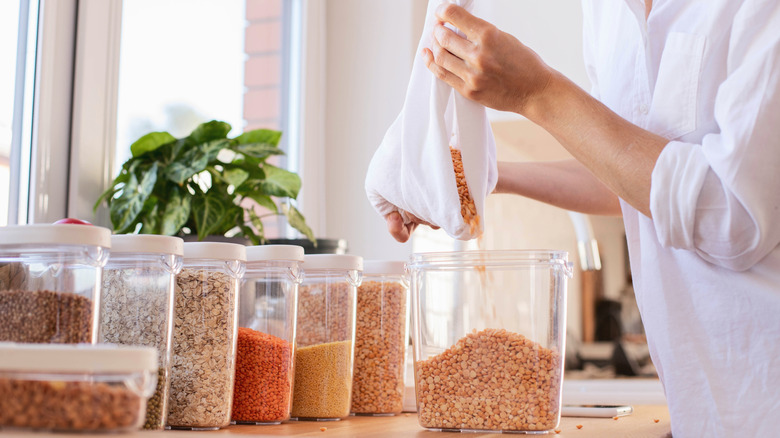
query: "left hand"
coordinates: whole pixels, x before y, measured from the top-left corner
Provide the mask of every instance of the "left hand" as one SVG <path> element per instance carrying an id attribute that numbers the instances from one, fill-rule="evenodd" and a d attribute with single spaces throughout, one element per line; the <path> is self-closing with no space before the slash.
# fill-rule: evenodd
<path id="1" fill-rule="evenodd" d="M 491 24 L 472 15 L 457 5 L 447 3 L 440 6 L 437 11 L 437 16 L 441 22 L 434 27 L 432 51 L 424 48 L 422 54 L 428 68 L 440 79 L 446 82 L 465 97 L 485 106 L 504 111 L 511 111 L 523 114 L 534 98 L 543 92 L 551 78 L 553 70 L 544 63 L 537 54 L 521 43 L 511 35 L 501 31 Z M 449 23 L 466 34 L 466 39 L 444 26 L 444 23 Z"/>

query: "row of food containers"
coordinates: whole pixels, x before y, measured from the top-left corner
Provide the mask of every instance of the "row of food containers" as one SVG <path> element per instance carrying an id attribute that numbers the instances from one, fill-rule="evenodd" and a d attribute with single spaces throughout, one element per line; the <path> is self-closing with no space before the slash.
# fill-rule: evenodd
<path id="1" fill-rule="evenodd" d="M 529 251 L 415 254 L 409 262 L 365 261 L 355 255 L 304 255 L 301 247 L 278 245 L 251 246 L 206 242 L 184 243 L 176 237 L 141 235 L 111 235 L 107 228 L 79 225 L 30 225 L 0 228 L 0 427 L 81 431 L 114 431 L 150 428 L 216 429 L 235 423 L 277 423 L 291 419 L 336 420 L 352 414 L 384 415 L 401 413 L 403 405 L 405 364 L 410 308 L 412 312 L 416 399 L 421 426 L 441 430 L 545 431 L 554 429 L 559 421 L 565 325 L 565 290 L 571 267 L 564 252 Z"/>

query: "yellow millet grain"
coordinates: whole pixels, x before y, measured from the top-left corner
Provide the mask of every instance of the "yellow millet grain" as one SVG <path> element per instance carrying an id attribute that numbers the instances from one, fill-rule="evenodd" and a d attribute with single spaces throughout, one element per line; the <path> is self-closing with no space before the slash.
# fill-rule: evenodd
<path id="1" fill-rule="evenodd" d="M 294 391 L 291 416 L 299 418 L 340 418 L 348 416 L 350 411 L 350 399 L 352 387 L 352 341 L 339 341 L 298 348 L 295 353 L 295 370 Z"/>
<path id="2" fill-rule="evenodd" d="M 561 370 L 561 355 L 556 351 L 547 349 L 521 335 L 501 329 L 488 329 L 478 332 L 474 331 L 440 354 L 415 363 L 416 391 L 420 425 L 429 428 L 521 431 L 539 431 L 552 430 L 556 427 L 559 417 Z"/>

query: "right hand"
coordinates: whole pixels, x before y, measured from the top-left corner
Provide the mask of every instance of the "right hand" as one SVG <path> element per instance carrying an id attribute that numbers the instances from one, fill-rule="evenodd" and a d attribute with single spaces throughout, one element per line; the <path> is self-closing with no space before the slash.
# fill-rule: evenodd
<path id="1" fill-rule="evenodd" d="M 403 243 L 407 242 L 416 228 L 420 225 L 427 225 L 434 229 L 440 229 L 436 226 L 421 220 L 413 215 L 407 213 L 405 214 L 413 220 L 405 225 L 401 215 L 398 211 L 394 211 L 385 216 L 389 233 L 399 242 Z"/>
<path id="2" fill-rule="evenodd" d="M 436 11 L 440 23 L 434 27 L 432 49 L 423 49 L 422 55 L 429 70 L 465 97 L 490 108 L 524 114 L 535 97 L 543 93 L 553 75 L 553 70 L 543 62 L 539 56 L 511 35 L 501 31 L 491 24 L 471 14 L 461 7 L 450 3 L 444 3 Z M 465 38 L 444 26 L 446 22 L 463 31 Z"/>

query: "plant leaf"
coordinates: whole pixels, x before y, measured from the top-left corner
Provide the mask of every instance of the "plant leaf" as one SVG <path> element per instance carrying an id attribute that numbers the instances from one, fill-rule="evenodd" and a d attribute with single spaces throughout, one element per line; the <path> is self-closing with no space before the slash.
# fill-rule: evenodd
<path id="1" fill-rule="evenodd" d="M 250 174 L 246 170 L 239 168 L 230 168 L 224 170 L 221 175 L 221 176 L 227 183 L 237 187 L 241 185 L 245 181 L 249 178 Z"/>
<path id="2" fill-rule="evenodd" d="M 181 185 L 194 175 L 199 173 L 206 169 L 211 161 L 215 160 L 219 152 L 229 145 L 229 141 L 224 139 L 210 141 L 188 150 L 166 167 L 164 174 L 167 179 Z"/>
<path id="3" fill-rule="evenodd" d="M 135 173 L 131 174 L 129 180 L 122 189 L 122 194 L 111 203 L 110 212 L 111 220 L 115 230 L 121 231 L 126 229 L 132 225 L 143 208 L 147 199 L 153 191 L 157 178 L 157 163 L 154 163 L 143 175 L 140 183 Z"/>
<path id="4" fill-rule="evenodd" d="M 271 196 L 296 198 L 301 188 L 301 181 L 299 176 L 292 172 L 267 164 L 262 167 L 265 174 L 265 180 L 260 182 L 260 189 L 266 194 Z"/>
<path id="5" fill-rule="evenodd" d="M 242 134 L 235 138 L 235 142 L 240 145 L 247 144 L 258 143 L 274 145 L 278 145 L 282 135 L 281 131 L 265 129 L 257 129 L 242 133 Z"/>
<path id="6" fill-rule="evenodd" d="M 249 216 L 251 224 L 255 227 L 260 235 L 264 235 L 264 227 L 262 221 L 255 211 L 253 210 L 255 209 L 247 209 Z"/>
<path id="7" fill-rule="evenodd" d="M 141 218 L 142 227 L 139 233 L 146 234 L 158 234 L 159 220 L 159 200 L 154 195 L 150 195 L 145 204 L 140 216 Z"/>
<path id="8" fill-rule="evenodd" d="M 196 228 L 198 239 L 201 240 L 214 231 L 223 222 L 227 212 L 227 204 L 217 195 L 212 195 L 205 194 L 192 197 L 192 204 L 191 208 Z"/>
<path id="9" fill-rule="evenodd" d="M 225 139 L 232 128 L 230 124 L 222 121 L 213 120 L 201 124 L 190 133 L 188 140 L 195 144 L 199 144 L 220 139 Z"/>
<path id="10" fill-rule="evenodd" d="M 255 201 L 259 205 L 269 210 L 275 214 L 279 214 L 279 208 L 270 196 L 263 195 L 255 192 L 247 193 L 245 196 Z"/>
<path id="11" fill-rule="evenodd" d="M 260 160 L 263 160 L 273 155 L 284 155 L 284 151 L 283 151 L 272 144 L 266 143 L 250 143 L 248 144 L 241 144 L 237 145 L 232 148 L 235 151 Z"/>
<path id="12" fill-rule="evenodd" d="M 316 240 L 310 227 L 306 224 L 304 216 L 292 205 L 286 203 L 282 205 L 282 209 L 288 221 L 289 225 L 303 234 L 311 241 L 316 244 Z"/>
<path id="13" fill-rule="evenodd" d="M 264 240 L 263 234 L 260 235 L 256 234 L 252 228 L 243 224 L 238 226 L 241 229 L 243 236 L 249 239 L 253 245 L 257 245 L 261 244 Z"/>
<path id="14" fill-rule="evenodd" d="M 143 136 L 137 140 L 130 146 L 131 152 L 133 157 L 138 157 L 148 152 L 153 151 L 166 144 L 171 143 L 176 141 L 176 138 L 167 132 L 152 132 Z"/>
<path id="15" fill-rule="evenodd" d="M 183 193 L 181 188 L 175 186 L 170 189 L 169 194 L 162 216 L 162 220 L 160 226 L 160 234 L 167 235 L 174 235 L 178 233 L 181 228 L 185 225 L 190 215 L 191 209 L 191 198 L 189 193 Z"/>

